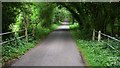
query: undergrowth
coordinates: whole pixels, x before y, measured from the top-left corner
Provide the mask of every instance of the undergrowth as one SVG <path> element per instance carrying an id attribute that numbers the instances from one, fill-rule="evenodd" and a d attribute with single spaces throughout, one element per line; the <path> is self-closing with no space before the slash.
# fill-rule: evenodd
<path id="1" fill-rule="evenodd" d="M 3 62 L 6 62 L 15 58 L 17 58 L 24 54 L 25 52 L 29 50 L 29 49 L 34 47 L 37 41 L 35 40 L 31 37 L 31 39 L 30 37 L 27 43 L 25 40 L 26 39 L 17 39 L 16 41 L 12 42 L 9 43 L 4 45 L 2 48 L 2 58 Z"/>
<path id="2" fill-rule="evenodd" d="M 73 37 L 77 44 L 77 46 L 80 52 L 83 54 L 84 58 L 89 66 L 92 68 L 94 68 L 95 67 L 96 68 L 95 66 L 101 67 L 99 66 L 103 67 L 104 66 L 120 66 L 120 52 L 115 51 L 115 49 L 112 49 L 107 45 L 105 40 L 101 41 L 102 42 L 88 40 L 84 40 L 87 39 L 84 37 L 86 35 L 85 33 L 84 36 L 82 36 L 82 31 L 78 30 L 71 30 L 71 33 Z M 113 45 L 114 41 L 112 44 L 111 42 L 111 45 L 116 46 L 118 46 L 120 49 L 120 44 L 116 45 Z M 116 67 L 110 67 L 113 68 L 118 68 Z M 86 39 L 82 39 L 84 38 L 85 38 Z"/>

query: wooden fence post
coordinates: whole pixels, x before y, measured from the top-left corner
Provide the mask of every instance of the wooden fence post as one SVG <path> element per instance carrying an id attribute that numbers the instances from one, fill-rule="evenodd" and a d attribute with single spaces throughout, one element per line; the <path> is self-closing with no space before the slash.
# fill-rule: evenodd
<path id="1" fill-rule="evenodd" d="M 14 35 L 15 43 L 14 43 L 17 47 L 17 39 L 16 32 L 14 32 Z"/>
<path id="2" fill-rule="evenodd" d="M 93 35 L 92 39 L 94 42 L 95 38 L 95 28 L 93 31 Z"/>
<path id="3" fill-rule="evenodd" d="M 26 25 L 25 30 L 25 32 L 26 42 L 28 42 L 28 30 Z"/>
<path id="4" fill-rule="evenodd" d="M 101 31 L 99 31 L 98 34 L 98 41 L 102 40 L 101 39 Z"/>

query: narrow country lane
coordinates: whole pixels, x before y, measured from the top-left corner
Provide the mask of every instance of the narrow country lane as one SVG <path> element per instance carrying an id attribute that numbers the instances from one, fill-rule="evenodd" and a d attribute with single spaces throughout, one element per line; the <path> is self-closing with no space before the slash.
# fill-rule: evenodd
<path id="1" fill-rule="evenodd" d="M 32 49 L 24 55 L 17 61 L 13 64 L 11 65 L 14 66 L 84 66 L 83 60 L 82 59 L 80 55 L 75 42 L 72 38 L 68 29 L 69 29 L 68 23 L 64 22 L 61 26 L 58 27 L 58 29 L 49 34 L 49 36 L 41 43 L 36 47 Z"/>

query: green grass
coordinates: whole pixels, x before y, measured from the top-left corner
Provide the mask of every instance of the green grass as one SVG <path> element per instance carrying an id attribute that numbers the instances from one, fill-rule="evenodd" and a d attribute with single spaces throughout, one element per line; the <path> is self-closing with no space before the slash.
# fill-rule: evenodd
<path id="1" fill-rule="evenodd" d="M 96 41 L 92 41 L 83 39 L 82 40 L 80 36 L 83 36 L 78 34 L 81 33 L 79 29 L 79 31 L 77 30 L 71 30 L 71 33 L 74 38 L 75 42 L 76 40 L 77 46 L 80 52 L 82 52 L 82 53 L 84 57 L 84 58 L 89 66 L 91 66 L 91 68 L 94 68 L 96 66 L 120 66 L 120 54 L 118 52 L 114 52 L 114 50 L 113 50 L 108 47 L 107 46 L 105 43 L 105 41 L 100 42 Z"/>

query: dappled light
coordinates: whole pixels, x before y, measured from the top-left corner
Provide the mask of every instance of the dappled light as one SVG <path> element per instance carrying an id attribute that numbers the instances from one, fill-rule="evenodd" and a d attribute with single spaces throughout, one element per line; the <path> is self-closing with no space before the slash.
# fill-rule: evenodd
<path id="1" fill-rule="evenodd" d="M 105 67 L 108 66 L 113 66 L 117 68 L 117 66 L 120 66 L 120 3 L 114 2 L 100 2 L 102 3 L 94 2 L 3 2 L 2 5 L 2 33 L 0 33 L 0 39 L 2 36 L 2 40 L 0 44 L 2 44 L 2 58 L 0 58 L 2 63 L 3 67 L 6 66 L 77 66 L 85 68 L 85 66 L 90 66 L 90 68 L 95 68 L 95 66 Z"/>

